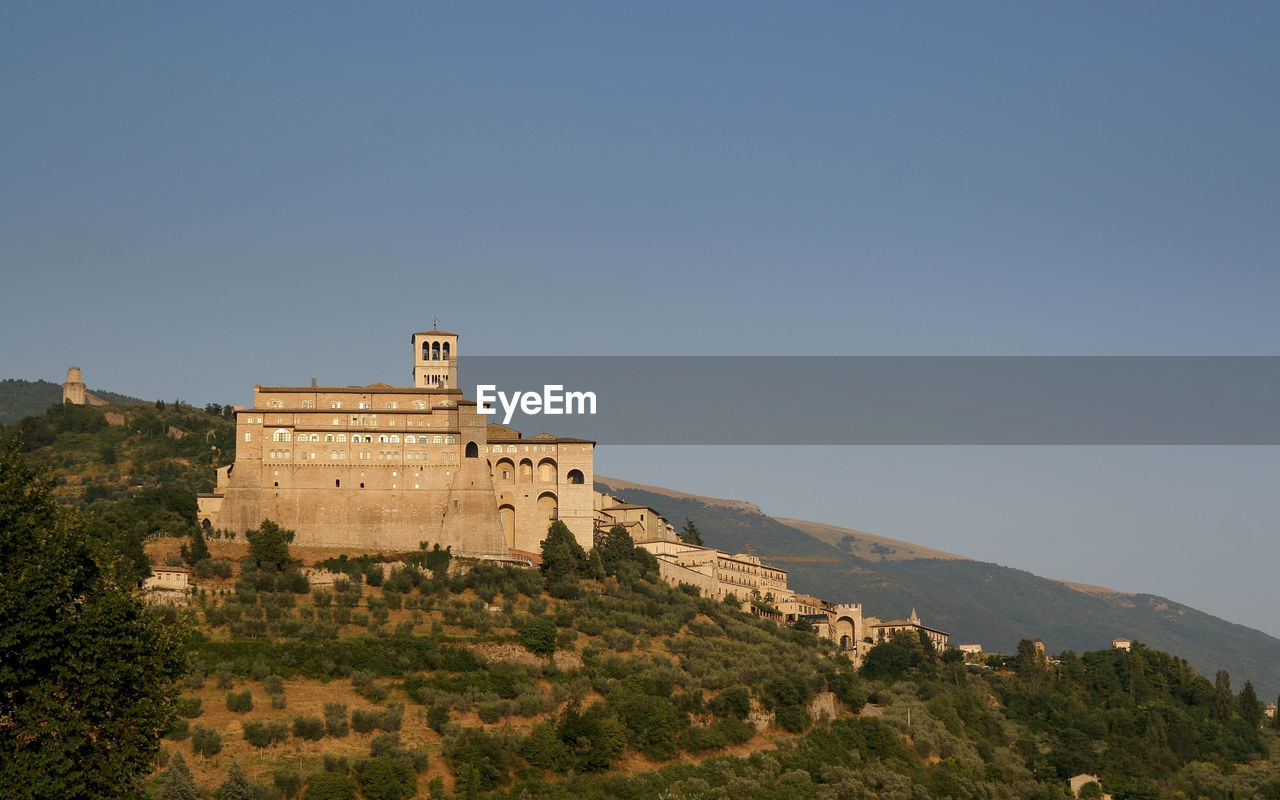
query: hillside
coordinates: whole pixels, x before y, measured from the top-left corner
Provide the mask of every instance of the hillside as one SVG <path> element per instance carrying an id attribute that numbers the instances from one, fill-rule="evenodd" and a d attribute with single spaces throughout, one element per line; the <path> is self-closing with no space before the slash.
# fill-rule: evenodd
<path id="1" fill-rule="evenodd" d="M 870 536 L 853 541 L 866 549 L 852 552 L 836 545 L 850 532 L 810 522 L 790 524 L 746 508 L 661 489 L 620 488 L 601 477 L 600 486 L 630 501 L 651 506 L 671 520 L 694 519 L 709 545 L 738 553 L 750 545 L 754 552 L 832 559 L 824 562 L 786 562 L 792 587 L 834 602 L 862 602 L 865 613 L 886 618 L 903 617 L 914 606 L 927 624 L 949 631 L 953 643 L 977 642 L 990 651 L 1010 653 L 1021 639 L 1042 637 L 1049 652 L 1093 650 L 1107 645 L 1117 635 L 1181 655 L 1203 674 L 1225 669 L 1239 682 L 1249 678 L 1266 698 L 1280 694 L 1280 640 L 1158 596 L 1086 591 L 1018 569 L 955 557 L 906 557 L 907 552 L 928 553 L 927 549 Z M 872 543 L 894 552 L 870 556 Z M 823 541 L 805 530 L 826 534 Z"/>
<path id="2" fill-rule="evenodd" d="M 43 380 L 31 381 L 19 379 L 2 379 L 0 383 L 0 425 L 10 424 L 28 416 L 39 414 L 49 407 L 62 402 L 62 385 Z M 90 392 L 109 403 L 123 405 L 134 405 L 146 402 L 139 399 L 99 389 L 89 389 Z"/>
<path id="3" fill-rule="evenodd" d="M 1116 797 L 1278 796 L 1280 773 L 1267 758 L 1277 746 L 1277 734 L 1259 727 L 1261 708 L 1252 695 L 1200 677 L 1181 659 L 1137 645 L 1132 653 L 1102 649 L 1048 664 L 1025 639 L 1008 649 L 1017 655 L 982 668 L 906 635 L 872 649 L 860 673 L 826 641 L 803 629 L 788 629 L 660 582 L 654 560 L 616 528 L 584 554 L 560 522 L 549 530 L 542 571 L 457 558 L 436 549 L 378 556 L 289 547 L 265 525 L 254 533 L 215 531 L 206 543 L 194 525 L 192 494 L 232 442 L 224 410 L 157 404 L 122 410 L 58 406 L 5 430 L 27 435 L 27 459 L 71 466 L 57 491 L 60 502 L 93 512 L 64 518 L 144 564 L 177 566 L 191 547 L 195 588 L 162 612 L 190 633 L 190 664 L 148 781 L 148 796 L 170 797 L 162 787 L 189 768 L 200 797 L 213 796 L 239 765 L 262 798 L 397 800 L 488 797 L 540 799 L 703 797 L 720 800 L 838 798 L 1060 798 L 1068 775 L 1096 771 Z M 709 535 L 783 552 L 842 553 L 742 502 L 706 504 L 688 495 L 678 499 Z M 848 581 L 855 566 L 866 587 L 898 588 L 908 578 L 885 570 L 930 565 L 994 568 L 969 561 L 926 559 L 868 562 L 843 553 L 845 570 L 811 575 Z M 29 544 L 0 553 L 0 577 L 25 574 L 13 553 L 42 553 Z M 1033 594 L 1040 579 L 1012 570 L 987 577 Z M 15 618 L 30 596 L 9 590 L 0 617 Z M 16 542 L 41 514 L 16 519 L 0 510 Z M 944 570 L 933 576 L 941 604 L 960 578 Z M 104 413 L 124 415 L 124 424 L 108 425 Z M 109 547 L 89 550 L 116 564 Z M 0 749 L 24 740 L 0 735 Z M 1181 619 L 1190 610 L 1155 609 Z M 39 638 L 43 623 L 23 629 Z"/>

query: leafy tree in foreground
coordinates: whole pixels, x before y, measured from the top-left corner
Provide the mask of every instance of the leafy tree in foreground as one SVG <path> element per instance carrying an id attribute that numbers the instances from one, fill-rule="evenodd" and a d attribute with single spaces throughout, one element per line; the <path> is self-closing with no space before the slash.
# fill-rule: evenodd
<path id="1" fill-rule="evenodd" d="M 186 668 L 181 633 L 117 580 L 111 566 L 119 556 L 87 534 L 82 515 L 60 512 L 51 492 L 55 479 L 47 470 L 27 464 L 20 454 L 20 441 L 13 439 L 0 457 L 0 654 L 0 757 L 9 798 L 140 798 L 139 778 L 148 772 L 163 733 L 171 722 L 177 685 Z"/>

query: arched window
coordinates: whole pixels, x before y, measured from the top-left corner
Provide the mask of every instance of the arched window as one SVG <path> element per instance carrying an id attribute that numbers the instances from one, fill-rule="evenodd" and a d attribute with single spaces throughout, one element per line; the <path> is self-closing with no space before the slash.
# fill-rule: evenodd
<path id="1" fill-rule="evenodd" d="M 273 441 L 286 442 L 291 441 L 292 435 L 290 431 L 286 429 L 277 429 L 273 435 Z"/>
<path id="2" fill-rule="evenodd" d="M 273 400 L 269 402 L 271 408 L 280 408 L 282 403 L 278 400 Z"/>
<path id="3" fill-rule="evenodd" d="M 467 442 L 465 449 L 465 458 L 478 458 L 478 445 L 474 442 Z"/>
<path id="4" fill-rule="evenodd" d="M 320 442 L 320 436 L 317 432 L 310 435 L 310 441 L 315 442 Z"/>
<path id="5" fill-rule="evenodd" d="M 383 434 L 384 435 L 379 435 L 378 440 L 379 443 L 386 443 L 389 441 L 387 435 Z"/>
<path id="6" fill-rule="evenodd" d="M 444 361 L 450 361 L 450 344 L 447 342 L 445 342 L 442 347 L 442 357 Z"/>
<path id="7" fill-rule="evenodd" d="M 405 443 L 411 444 L 416 443 L 416 437 L 413 435 L 406 435 L 404 439 Z"/>
<path id="8" fill-rule="evenodd" d="M 538 480 L 542 482 L 553 483 L 557 482 L 557 470 L 555 461 L 548 459 L 544 459 L 538 463 Z"/>
<path id="9" fill-rule="evenodd" d="M 343 406 L 340 401 L 331 401 L 331 409 L 339 409 Z"/>
<path id="10" fill-rule="evenodd" d="M 433 438 L 433 444 L 439 444 L 443 442 L 443 437 L 439 435 L 435 435 Z"/>
<path id="11" fill-rule="evenodd" d="M 390 443 L 400 443 L 400 436 L 394 434 L 390 436 Z"/>
<path id="12" fill-rule="evenodd" d="M 334 434 L 326 434 L 324 440 L 326 442 L 334 442 L 335 438 Z"/>
<path id="13" fill-rule="evenodd" d="M 452 435 L 445 435 L 445 444 L 456 444 L 456 437 Z"/>
<path id="14" fill-rule="evenodd" d="M 508 445 L 506 449 L 506 453 L 513 454 L 517 452 L 517 449 L 515 445 Z"/>
<path id="15" fill-rule="evenodd" d="M 527 459 L 520 460 L 519 469 L 519 480 L 525 482 L 531 482 L 533 478 L 533 465 L 531 460 Z"/>
<path id="16" fill-rule="evenodd" d="M 432 360 L 437 361 L 441 360 L 440 342 L 432 342 Z"/>
<path id="17" fill-rule="evenodd" d="M 341 433 L 336 435 L 336 441 L 341 442 L 345 442 L 346 440 L 346 435 Z"/>
<path id="18" fill-rule="evenodd" d="M 567 479 L 569 484 L 584 484 L 584 475 L 580 470 L 574 469 L 568 472 Z"/>

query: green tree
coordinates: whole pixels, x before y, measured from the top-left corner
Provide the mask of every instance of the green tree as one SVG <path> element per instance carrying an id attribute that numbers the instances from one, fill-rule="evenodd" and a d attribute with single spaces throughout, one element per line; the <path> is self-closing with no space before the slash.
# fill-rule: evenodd
<path id="1" fill-rule="evenodd" d="M 554 653 L 556 645 L 557 626 L 552 619 L 545 617 L 536 617 L 531 619 L 523 625 L 519 635 L 523 646 L 535 655 L 548 656 Z"/>
<path id="2" fill-rule="evenodd" d="M 295 539 L 295 531 L 281 528 L 274 522 L 265 518 L 257 529 L 246 532 L 246 537 L 249 543 L 249 555 L 256 560 L 259 565 L 271 564 L 279 571 L 284 571 L 290 564 L 288 545 Z"/>
<path id="3" fill-rule="evenodd" d="M 548 586 L 567 580 L 574 581 L 589 573 L 589 561 L 586 553 L 564 522 L 557 520 L 550 524 L 547 536 L 541 544 L 542 567 Z"/>
<path id="4" fill-rule="evenodd" d="M 21 444 L 15 437 L 0 458 L 0 654 L 0 698 L 0 758 L 10 798 L 132 798 L 141 796 L 139 778 L 147 773 L 173 716 L 178 680 L 186 670 L 182 631 L 144 603 L 115 573 L 119 553 L 86 533 L 85 518 L 74 512 L 60 512 L 52 493 L 55 479 L 47 470 L 27 464 L 20 454 Z"/>
<path id="5" fill-rule="evenodd" d="M 211 556 L 203 530 L 201 526 L 195 525 L 189 535 L 189 545 L 184 544 L 181 549 L 181 556 L 187 565 L 194 566 L 201 561 L 210 560 Z"/>
<path id="6" fill-rule="evenodd" d="M 243 770 L 238 763 L 233 761 L 226 779 L 220 787 L 220 800 L 254 800 L 254 792 Z"/>
<path id="7" fill-rule="evenodd" d="M 678 533 L 678 537 L 685 543 L 699 546 L 703 546 L 704 542 L 700 531 L 692 519 L 686 518 L 685 524 L 682 530 Z"/>
<path id="8" fill-rule="evenodd" d="M 1214 692 L 1210 706 L 1210 716 L 1219 721 L 1229 721 L 1233 715 L 1234 699 L 1230 685 L 1230 677 L 1228 672 L 1224 670 L 1216 672 Z"/>
<path id="9" fill-rule="evenodd" d="M 343 773 L 326 770 L 312 776 L 308 783 L 304 796 L 305 800 L 356 800 L 356 785 Z"/>
<path id="10" fill-rule="evenodd" d="M 191 773 L 180 751 L 176 751 L 165 771 L 160 790 L 157 796 L 157 800 L 198 800 L 198 790 Z"/>
<path id="11" fill-rule="evenodd" d="M 1247 680 L 1239 695 L 1237 703 L 1241 717 L 1254 728 L 1260 727 L 1265 715 L 1265 707 L 1258 699 L 1251 681 Z"/>
<path id="12" fill-rule="evenodd" d="M 413 796 L 417 791 L 417 777 L 413 770 L 403 759 L 390 755 L 382 755 L 365 762 L 358 767 L 358 773 L 361 786 L 361 792 L 367 800 L 404 800 Z"/>

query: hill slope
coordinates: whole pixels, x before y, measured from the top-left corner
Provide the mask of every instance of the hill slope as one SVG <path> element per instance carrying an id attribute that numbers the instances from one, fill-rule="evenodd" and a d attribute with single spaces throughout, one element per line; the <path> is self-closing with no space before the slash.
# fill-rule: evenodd
<path id="1" fill-rule="evenodd" d="M 832 562 L 787 562 L 791 587 L 832 601 L 862 603 L 865 613 L 883 618 L 903 617 L 914 606 L 926 623 L 950 632 L 953 643 L 978 642 L 988 651 L 1013 653 L 1020 639 L 1042 637 L 1050 653 L 1069 649 L 1079 652 L 1107 647 L 1112 637 L 1123 636 L 1162 650 L 1178 653 L 1200 672 L 1211 675 L 1225 668 L 1239 685 L 1249 678 L 1264 698 L 1280 693 L 1280 640 L 1156 595 L 1088 592 L 1017 569 L 955 557 L 903 557 L 904 550 L 927 551 L 908 544 L 883 557 L 864 558 L 806 532 L 831 527 L 805 521 L 792 524 L 768 516 L 743 503 L 730 504 L 663 489 L 625 488 L 607 478 L 598 478 L 599 486 L 629 501 L 652 506 L 670 520 L 694 519 L 709 545 L 738 553 L 750 545 L 754 552 L 825 558 Z M 862 545 L 869 555 L 870 543 L 888 541 L 869 536 Z"/>
<path id="2" fill-rule="evenodd" d="M 0 383 L 0 425 L 12 423 L 28 416 L 40 414 L 51 405 L 56 405 L 62 401 L 62 385 L 43 380 L 31 381 L 19 379 L 2 379 Z M 139 404 L 145 402 L 139 399 L 98 389 L 90 389 L 91 393 L 111 403 L 124 405 Z"/>

